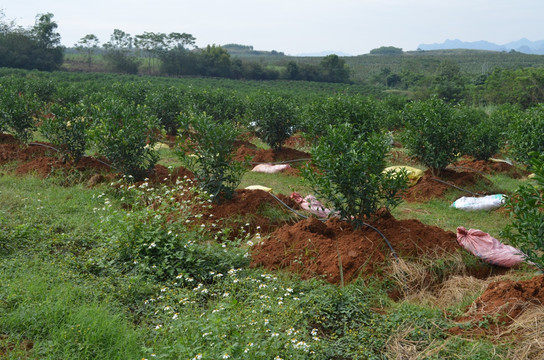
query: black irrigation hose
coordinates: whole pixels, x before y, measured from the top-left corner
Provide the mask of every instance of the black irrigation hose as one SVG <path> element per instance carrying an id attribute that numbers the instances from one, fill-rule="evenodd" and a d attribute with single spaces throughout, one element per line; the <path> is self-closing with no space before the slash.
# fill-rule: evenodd
<path id="1" fill-rule="evenodd" d="M 397 254 L 391 244 L 382 232 L 373 226 L 369 224 L 362 222 L 361 225 L 366 226 L 377 232 L 384 240 L 390 249 L 392 254 L 397 260 L 399 259 Z M 291 211 L 297 215 L 305 219 L 308 219 L 308 216 L 301 214 L 289 206 L 275 195 L 273 193 L 269 192 L 270 195 L 275 198 L 278 202 Z M 322 218 L 318 220 L 325 221 L 327 220 L 323 218 Z"/>
<path id="2" fill-rule="evenodd" d="M 447 185 L 462 191 L 466 192 L 475 196 L 478 197 L 482 196 L 482 194 L 478 194 L 465 189 L 459 187 L 455 185 L 439 179 L 435 178 L 431 178 L 431 180 L 439 182 Z"/>
<path id="3" fill-rule="evenodd" d="M 117 168 L 112 165 L 105 162 L 97 158 L 95 158 L 95 160 L 111 168 L 112 168 L 117 171 L 121 172 L 121 170 Z"/>
<path id="4" fill-rule="evenodd" d="M 31 142 L 29 143 L 28 144 L 28 145 L 41 146 L 54 150 L 58 152 L 61 152 L 58 149 L 46 144 Z"/>
<path id="5" fill-rule="evenodd" d="M 366 226 L 377 232 L 384 240 L 390 249 L 392 253 L 392 254 L 397 260 L 399 259 L 397 254 L 391 244 L 382 232 L 373 226 L 369 224 L 365 223 L 362 223 L 362 225 Z"/>
<path id="6" fill-rule="evenodd" d="M 294 209 L 292 208 L 280 199 L 277 196 L 270 192 L 268 192 L 271 196 L 275 198 L 278 202 L 289 210 L 294 213 L 300 217 L 305 218 L 303 219 L 308 219 L 308 216 L 306 216 L 298 212 Z"/>

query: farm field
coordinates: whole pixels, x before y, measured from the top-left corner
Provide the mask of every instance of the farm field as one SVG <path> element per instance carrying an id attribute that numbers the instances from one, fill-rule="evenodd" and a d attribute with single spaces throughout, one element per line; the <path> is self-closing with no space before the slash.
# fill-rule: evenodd
<path id="1" fill-rule="evenodd" d="M 2 78 L 0 144 L 0 357 L 10 359 L 537 359 L 542 357 L 544 278 L 537 266 L 524 262 L 511 268 L 492 265 L 467 252 L 457 242 L 456 228 L 480 229 L 509 244 L 503 229 L 515 221 L 507 207 L 469 212 L 450 207 L 461 195 L 515 194 L 520 185 L 532 185 L 529 153 L 541 145 L 523 135 L 540 132 L 542 107 L 524 110 L 504 107 L 487 113 L 433 99 L 401 105 L 346 92 L 283 87 L 231 89 L 212 83 L 195 87 L 169 80 L 155 84 L 91 75 L 63 79 L 26 73 Z M 325 197 L 329 188 L 319 183 L 322 172 L 361 182 L 357 163 L 380 170 L 365 177 L 379 178 L 385 166 L 412 166 L 425 173 L 409 187 L 400 185 L 402 176 L 387 175 L 378 189 L 398 180 L 395 199 L 378 200 L 378 210 L 364 215 Z M 411 133 L 426 126 L 424 133 L 433 133 L 432 124 L 417 122 L 431 110 L 442 113 L 442 122 L 462 125 L 447 130 L 476 142 L 428 157 Z M 314 193 L 326 206 L 352 215 L 322 220 L 302 207 L 300 199 Z M 494 124 L 516 135 L 490 149 L 474 145 L 492 143 L 483 136 L 497 130 Z M 258 164 L 290 164 L 282 173 L 261 173 L 249 171 Z M 383 163 L 370 157 L 364 155 L 383 147 Z M 450 135 L 435 130 L 433 142 L 456 144 L 438 137 Z M 271 188 L 271 192 L 245 189 L 253 184 Z M 483 134 L 466 130 L 485 128 Z"/>

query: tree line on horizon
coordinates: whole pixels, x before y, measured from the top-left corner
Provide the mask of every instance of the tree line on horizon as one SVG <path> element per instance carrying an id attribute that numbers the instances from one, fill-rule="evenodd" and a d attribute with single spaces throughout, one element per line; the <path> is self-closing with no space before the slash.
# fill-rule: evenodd
<path id="1" fill-rule="evenodd" d="M 35 25 L 27 29 L 20 27 L 13 21 L 7 21 L 3 12 L 0 10 L 0 66 L 7 67 L 50 71 L 59 69 L 63 62 L 64 58 L 64 49 L 61 45 L 60 40 L 60 34 L 56 32 L 58 25 L 52 20 L 53 14 L 49 13 L 36 15 Z"/>
<path id="2" fill-rule="evenodd" d="M 84 35 L 73 47 L 83 56 L 90 69 L 96 54 L 102 56 L 110 72 L 131 74 L 146 73 L 156 75 L 181 76 L 201 76 L 222 77 L 235 79 L 272 80 L 280 79 L 346 83 L 350 81 L 350 73 L 345 61 L 336 55 L 328 55 L 318 64 L 301 64 L 291 61 L 283 71 L 255 61 L 243 61 L 238 58 L 233 58 L 225 48 L 214 44 L 199 49 L 195 44 L 196 38 L 190 34 L 173 32 L 169 34 L 148 32 L 134 36 L 115 28 L 109 41 L 101 45 L 99 39 L 93 34 Z M 28 29 L 16 25 L 14 21 L 7 21 L 3 12 L 0 12 L 0 66 L 48 71 L 59 70 L 64 61 L 65 48 L 60 43 L 60 34 L 56 32 L 58 26 L 52 13 L 38 14 L 34 26 Z"/>
<path id="3" fill-rule="evenodd" d="M 357 78 L 356 71 L 367 71 L 367 79 L 358 81 L 377 92 L 387 91 L 412 99 L 425 99 L 433 95 L 454 103 L 463 102 L 477 105 L 511 103 L 516 103 L 526 108 L 544 101 L 544 67 L 533 58 L 516 63 L 518 67 L 505 68 L 497 67 L 477 74 L 463 71 L 458 62 L 446 57 L 433 59 L 427 58 L 405 60 L 403 66 L 394 69 L 383 61 L 376 63 L 377 68 L 372 72 L 367 68 L 356 69 L 352 58 L 348 67 L 346 60 L 335 55 L 329 55 L 319 59 L 295 59 L 287 57 L 279 62 L 270 61 L 269 57 L 264 57 L 257 61 L 231 56 L 228 46 L 253 51 L 251 46 L 231 44 L 227 46 L 210 45 L 199 49 L 195 44 L 196 38 L 190 34 L 173 32 L 169 34 L 148 32 L 134 36 L 115 28 L 108 42 L 102 44 L 94 34 L 85 35 L 69 50 L 78 52 L 89 70 L 101 59 L 107 70 L 115 73 L 178 76 L 197 76 L 255 80 L 273 80 L 277 79 L 340 83 L 353 83 L 351 77 Z M 34 25 L 27 30 L 6 19 L 4 13 L 0 9 L 0 67 L 17 68 L 48 71 L 59 70 L 64 63 L 66 50 L 60 43 L 60 34 L 56 32 L 57 26 L 52 13 L 38 14 Z M 371 54 L 355 58 L 383 56 L 385 60 L 404 56 L 402 49 L 389 46 L 372 49 Z M 276 59 L 285 57 L 280 52 L 270 53 Z M 502 54 L 511 57 L 517 54 Z"/>

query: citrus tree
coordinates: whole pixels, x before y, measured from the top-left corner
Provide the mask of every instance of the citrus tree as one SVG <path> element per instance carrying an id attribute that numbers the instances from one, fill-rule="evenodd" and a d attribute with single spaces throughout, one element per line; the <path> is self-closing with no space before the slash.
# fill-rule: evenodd
<path id="1" fill-rule="evenodd" d="M 544 137 L 541 135 L 544 134 L 544 104 L 540 104 L 532 108 L 529 108 L 513 121 L 508 128 L 508 139 L 512 156 L 517 160 L 527 164 L 530 158 L 529 154 L 532 152 L 544 153 Z"/>
<path id="2" fill-rule="evenodd" d="M 294 104 L 289 100 L 278 95 L 270 93 L 258 93 L 250 98 L 248 104 L 247 113 L 250 123 L 254 128 L 257 136 L 274 150 L 280 149 L 285 141 L 291 136 L 295 129 L 296 122 L 295 117 L 296 114 Z"/>
<path id="3" fill-rule="evenodd" d="M 515 192 L 513 196 L 509 197 L 506 202 L 506 206 L 510 211 L 511 216 L 513 219 L 512 223 L 506 226 L 503 232 L 504 236 L 511 240 L 514 245 L 519 247 L 528 257 L 532 261 L 544 269 L 544 153 L 531 152 L 529 161 L 531 168 L 535 175 L 534 179 L 537 185 L 529 184 L 520 186 Z"/>
<path id="4" fill-rule="evenodd" d="M 178 155 L 184 166 L 193 172 L 200 187 L 211 195 L 213 202 L 218 203 L 231 198 L 240 182 L 243 174 L 246 170 L 245 163 L 234 160 L 234 143 L 239 133 L 238 129 L 227 122 L 218 122 L 205 113 L 181 113 L 180 118 L 181 130 Z"/>
<path id="5" fill-rule="evenodd" d="M 406 187 L 407 183 L 406 172 L 384 171 L 386 164 L 386 156 L 390 148 L 388 137 L 381 133 L 373 133 L 367 137 L 357 134 L 354 130 L 354 126 L 348 123 L 344 123 L 334 127 L 329 125 L 327 134 L 322 136 L 312 150 L 312 164 L 303 169 L 302 174 L 317 196 L 327 201 L 342 218 L 358 225 L 366 219 L 370 218 L 379 208 L 396 206 L 400 202 L 399 191 Z"/>
<path id="6" fill-rule="evenodd" d="M 58 148 L 63 157 L 63 161 L 73 160 L 76 164 L 84 154 L 87 147 L 88 134 L 87 132 L 90 126 L 90 120 L 85 117 L 86 113 L 86 108 L 80 104 L 68 104 L 65 106 L 54 103 L 49 106 L 48 111 L 42 118 L 41 125 L 39 129 L 48 141 Z"/>
<path id="7" fill-rule="evenodd" d="M 124 174 L 130 176 L 137 181 L 146 177 L 154 167 L 159 157 L 154 148 L 161 134 L 159 121 L 157 117 L 150 114 L 144 106 L 134 105 L 110 96 L 102 102 L 92 107 L 93 125 L 89 132 L 93 144 L 99 154 L 104 156 L 111 162 L 112 166 Z"/>
<path id="8" fill-rule="evenodd" d="M 453 107 L 443 100 L 436 97 L 433 97 L 427 100 L 408 103 L 403 112 L 403 117 L 405 129 L 402 135 L 402 139 L 405 146 L 412 156 L 416 157 L 421 163 L 430 168 L 434 175 L 438 175 L 440 171 L 455 160 L 464 149 L 464 143 L 467 131 L 469 126 L 463 121 L 464 117 L 458 117 Z"/>
<path id="9" fill-rule="evenodd" d="M 39 102 L 35 96 L 26 94 L 18 91 L 15 87 L 9 86 L 0 86 L 0 131 L 10 131 L 20 142 L 27 143 L 31 139 L 36 126 L 35 115 L 39 106 Z"/>

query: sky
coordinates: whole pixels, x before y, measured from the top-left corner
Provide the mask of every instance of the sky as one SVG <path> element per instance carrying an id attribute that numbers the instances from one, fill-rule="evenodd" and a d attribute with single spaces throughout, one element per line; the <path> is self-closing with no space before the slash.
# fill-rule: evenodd
<path id="1" fill-rule="evenodd" d="M 114 29 L 119 29 L 133 36 L 146 32 L 165 33 L 177 32 L 193 34 L 198 48 L 213 44 L 222 45 L 233 43 L 253 46 L 255 50 L 281 51 L 288 55 L 293 55 L 331 51 L 354 55 L 367 54 L 370 50 L 384 46 L 400 47 L 405 51 L 416 50 L 419 44 L 443 43 L 446 39 L 469 41 L 485 40 L 501 45 L 524 38 L 534 41 L 544 39 L 542 16 L 544 12 L 544 1 L 540 0 L 273 0 L 93 0 L 89 1 L 71 0 L 11 0 L 0 5 L 6 20 L 14 20 L 16 24 L 26 28 L 33 25 L 37 14 L 52 13 L 64 46 L 71 47 L 87 34 L 95 34 L 102 44 L 109 41 Z"/>

